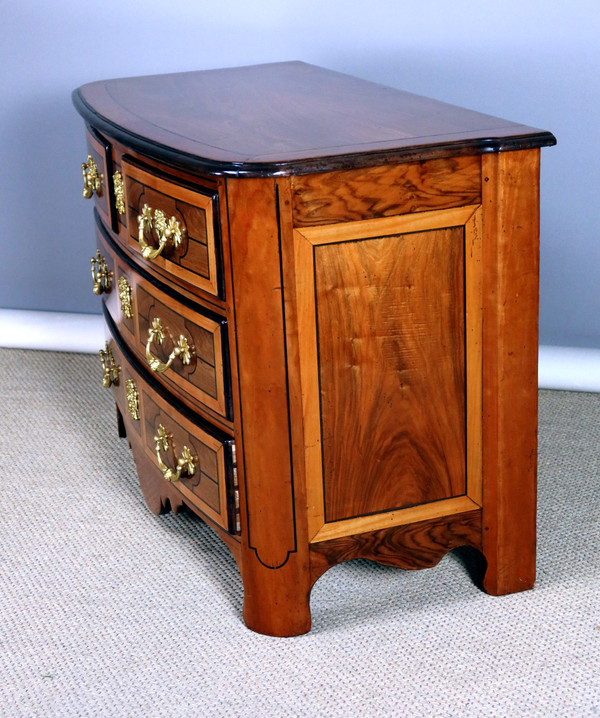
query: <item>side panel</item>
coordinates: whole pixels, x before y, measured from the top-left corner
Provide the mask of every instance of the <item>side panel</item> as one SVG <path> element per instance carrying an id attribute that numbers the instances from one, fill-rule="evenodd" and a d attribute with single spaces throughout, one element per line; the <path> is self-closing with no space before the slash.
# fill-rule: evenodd
<path id="1" fill-rule="evenodd" d="M 325 508 L 325 522 L 340 520 L 457 496 L 465 493 L 465 431 L 464 231 L 462 227 L 314 246 L 314 251 Z"/>
<path id="2" fill-rule="evenodd" d="M 481 494 L 481 249 L 480 208 L 476 206 L 302 229 L 294 231 L 302 388 L 305 422 L 305 452 L 309 531 L 313 542 L 478 508 Z"/>

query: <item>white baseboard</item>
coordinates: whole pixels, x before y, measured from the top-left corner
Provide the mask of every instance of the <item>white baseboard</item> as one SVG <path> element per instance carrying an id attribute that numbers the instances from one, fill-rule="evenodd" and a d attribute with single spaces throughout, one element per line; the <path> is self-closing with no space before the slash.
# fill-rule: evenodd
<path id="1" fill-rule="evenodd" d="M 92 353 L 97 351 L 104 345 L 104 334 L 103 317 L 99 315 L 0 309 L 0 346 L 5 347 Z M 539 352 L 539 378 L 538 383 L 540 388 L 596 392 L 600 392 L 600 349 L 541 346 Z"/>
<path id="2" fill-rule="evenodd" d="M 93 353 L 103 347 L 105 339 L 103 317 L 99 315 L 21 310 L 0 309 L 0 347 Z"/>
<path id="3" fill-rule="evenodd" d="M 539 388 L 568 390 L 577 391 L 600 392 L 600 349 L 596 349 L 550 346 L 540 346 L 539 355 L 539 366 L 538 384 Z"/>

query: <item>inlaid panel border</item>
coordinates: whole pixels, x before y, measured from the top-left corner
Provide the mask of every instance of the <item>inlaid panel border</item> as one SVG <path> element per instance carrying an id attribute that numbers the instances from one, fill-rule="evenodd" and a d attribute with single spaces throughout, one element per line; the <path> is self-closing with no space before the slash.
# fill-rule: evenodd
<path id="1" fill-rule="evenodd" d="M 482 500 L 482 276 L 481 268 L 482 216 L 480 204 L 384 218 L 318 226 L 294 230 L 294 243 L 301 384 L 304 416 L 304 454 L 306 478 L 308 532 L 311 542 L 315 542 L 439 517 L 480 508 Z M 316 315 L 314 247 L 320 245 L 442 229 L 450 227 L 464 227 L 465 287 L 466 426 L 466 467 L 467 489 L 465 495 L 376 514 L 325 523 L 319 385 L 318 344 Z"/>

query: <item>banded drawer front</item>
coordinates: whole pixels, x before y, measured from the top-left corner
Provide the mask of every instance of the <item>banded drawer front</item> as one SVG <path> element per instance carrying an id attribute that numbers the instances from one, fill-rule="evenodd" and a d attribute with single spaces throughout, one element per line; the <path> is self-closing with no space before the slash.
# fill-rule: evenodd
<path id="1" fill-rule="evenodd" d="M 162 384 L 186 402 L 206 407 L 226 419 L 231 419 L 229 373 L 227 363 L 227 320 L 199 306 L 183 304 L 138 274 L 135 269 L 113 251 L 99 228 L 98 235 L 99 252 L 106 260 L 107 267 L 113 274 L 111 291 L 104 294 L 107 308 L 123 339 L 131 350 Z"/>
<path id="2" fill-rule="evenodd" d="M 90 128 L 86 133 L 88 154 L 82 163 L 83 185 L 82 195 L 87 199 L 94 199 L 95 207 L 107 227 L 115 228 L 115 218 L 111 209 L 113 193 L 111 148 L 107 140 L 94 130 Z"/>
<path id="3" fill-rule="evenodd" d="M 105 350 L 113 363 L 116 380 L 111 382 L 114 398 L 125 423 L 135 456 L 138 451 L 144 452 L 149 462 L 161 476 L 181 493 L 185 501 L 227 531 L 235 531 L 234 449 L 233 440 L 216 436 L 203 429 L 187 415 L 176 410 L 159 395 L 132 366 L 114 338 L 110 334 Z"/>
<path id="4" fill-rule="evenodd" d="M 218 194 L 215 190 L 198 187 L 182 186 L 181 180 L 171 180 L 124 158 L 122 168 L 124 178 L 128 236 L 130 247 L 151 266 L 168 273 L 172 279 L 186 282 L 214 296 L 221 296 L 218 255 L 220 236 L 218 217 Z"/>

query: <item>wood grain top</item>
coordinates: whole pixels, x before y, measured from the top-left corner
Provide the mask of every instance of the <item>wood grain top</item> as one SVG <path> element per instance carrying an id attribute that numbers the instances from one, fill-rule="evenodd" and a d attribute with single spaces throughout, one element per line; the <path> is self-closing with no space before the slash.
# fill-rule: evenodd
<path id="1" fill-rule="evenodd" d="M 138 151 L 186 169 L 231 176 L 259 176 L 303 174 L 413 160 L 549 146 L 556 143 L 553 134 L 300 62 L 286 62 L 233 68 L 100 81 L 84 85 L 72 93 L 75 106 L 88 123 Z"/>

